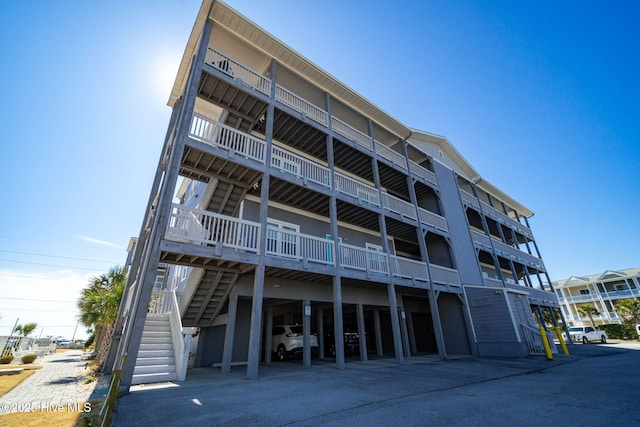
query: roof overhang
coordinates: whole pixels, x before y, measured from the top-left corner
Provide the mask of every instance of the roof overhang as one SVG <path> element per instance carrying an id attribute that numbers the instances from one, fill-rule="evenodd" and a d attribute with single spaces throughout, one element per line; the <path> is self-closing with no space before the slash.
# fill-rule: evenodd
<path id="1" fill-rule="evenodd" d="M 198 38 L 208 17 L 216 24 L 223 27 L 264 53 L 303 78 L 309 81 L 346 105 L 363 115 L 370 118 L 377 124 L 400 139 L 406 139 L 410 133 L 410 129 L 374 104 L 357 93 L 279 40 L 265 30 L 258 26 L 223 2 L 218 0 L 204 0 L 199 11 L 180 64 L 177 76 L 172 89 L 168 105 L 172 106 L 181 94 L 191 62 L 199 42 Z"/>

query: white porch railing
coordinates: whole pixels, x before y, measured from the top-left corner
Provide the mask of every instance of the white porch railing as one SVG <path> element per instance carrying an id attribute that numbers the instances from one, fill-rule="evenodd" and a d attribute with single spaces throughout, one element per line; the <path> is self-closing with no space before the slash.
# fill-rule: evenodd
<path id="1" fill-rule="evenodd" d="M 318 107 L 313 104 L 289 91 L 281 86 L 276 84 L 276 100 L 305 115 L 320 124 L 326 127 L 328 126 L 328 113 L 324 110 Z"/>
<path id="2" fill-rule="evenodd" d="M 436 174 L 425 168 L 410 160 L 409 165 L 410 171 L 415 175 L 423 179 L 432 184 L 437 186 L 437 180 L 435 175 Z"/>
<path id="3" fill-rule="evenodd" d="M 373 151 L 372 146 L 371 138 L 364 133 L 354 128 L 336 117 L 332 117 L 332 130 L 338 134 L 343 136 L 352 141 L 356 143 L 369 151 Z"/>
<path id="4" fill-rule="evenodd" d="M 334 242 L 329 240 L 313 236 L 295 232 L 291 232 L 277 229 L 268 229 L 267 234 L 267 245 L 266 254 L 286 258 L 290 258 L 327 265 L 334 265 L 335 262 L 333 258 L 334 248 Z"/>
<path id="5" fill-rule="evenodd" d="M 457 287 L 461 286 L 460 278 L 457 270 L 450 268 L 434 264 L 430 264 L 431 278 L 432 282 Z"/>
<path id="6" fill-rule="evenodd" d="M 193 117 L 189 132 L 190 137 L 201 142 L 228 150 L 235 155 L 240 155 L 254 160 L 264 164 L 265 160 L 266 143 L 261 139 L 254 137 L 211 119 L 199 114 L 195 113 Z"/>
<path id="7" fill-rule="evenodd" d="M 407 258 L 395 256 L 391 255 L 390 258 L 392 267 L 393 275 L 397 277 L 419 280 L 420 281 L 428 281 L 429 279 L 426 263 L 419 261 Z"/>
<path id="8" fill-rule="evenodd" d="M 438 229 L 448 232 L 448 227 L 447 222 L 445 218 L 439 215 L 425 209 L 419 207 L 418 210 L 420 221 L 421 223 L 430 225 Z"/>
<path id="9" fill-rule="evenodd" d="M 542 340 L 539 330 L 525 324 L 521 324 L 523 335 L 527 344 L 530 355 L 544 355 L 546 354 Z"/>
<path id="10" fill-rule="evenodd" d="M 369 271 L 385 275 L 389 275 L 389 270 L 387 260 L 387 255 L 384 253 L 350 245 L 343 243 L 339 243 L 340 253 L 340 261 L 342 267 L 364 271 Z"/>
<path id="11" fill-rule="evenodd" d="M 189 352 L 191 340 L 190 334 L 184 334 L 182 324 L 177 298 L 175 291 L 168 291 L 170 294 L 170 307 L 169 312 L 170 316 L 171 336 L 173 345 L 176 370 L 176 381 L 184 381 L 186 378 L 186 374 L 189 356 Z"/>
<path id="12" fill-rule="evenodd" d="M 404 155 L 396 151 L 376 140 L 375 141 L 375 145 L 376 153 L 381 157 L 385 159 L 402 168 L 403 170 L 407 171 L 406 160 Z"/>
<path id="13" fill-rule="evenodd" d="M 270 95 L 271 87 L 271 80 L 259 73 L 243 65 L 237 61 L 213 48 L 209 46 L 205 62 L 209 65 L 244 83 L 268 96 Z"/>
<path id="14" fill-rule="evenodd" d="M 272 146 L 271 167 L 293 175 L 307 179 L 309 181 L 331 188 L 330 177 L 330 170 L 326 167 L 274 145 Z"/>
<path id="15" fill-rule="evenodd" d="M 474 195 L 470 194 L 464 190 L 460 189 L 459 190 L 459 191 L 462 201 L 465 202 L 471 206 L 472 206 L 479 209 L 479 202 L 477 198 Z"/>
<path id="16" fill-rule="evenodd" d="M 378 207 L 380 204 L 377 190 L 373 187 L 343 174 L 339 172 L 335 172 L 335 187 L 337 191 L 351 196 L 357 198 L 362 201 Z"/>
<path id="17" fill-rule="evenodd" d="M 388 211 L 393 212 L 411 219 L 416 219 L 416 210 L 413 204 L 384 192 L 382 192 L 382 207 Z"/>
<path id="18" fill-rule="evenodd" d="M 173 292 L 168 290 L 153 290 L 150 301 L 148 307 L 148 314 L 166 314 L 170 313 L 172 306 L 172 300 Z"/>
<path id="19" fill-rule="evenodd" d="M 260 225 L 253 222 L 214 213 L 208 211 L 191 208 L 181 205 L 174 204 L 171 217 L 166 235 L 166 239 L 183 242 L 219 245 L 225 247 L 249 251 L 257 252 L 259 247 Z"/>
<path id="20" fill-rule="evenodd" d="M 529 350 L 529 355 L 547 355 L 542 341 L 542 337 L 540 330 L 525 324 L 521 324 L 522 331 Z M 552 354 L 558 354 L 557 348 L 554 342 L 555 334 L 548 331 L 545 332 L 550 348 Z"/>

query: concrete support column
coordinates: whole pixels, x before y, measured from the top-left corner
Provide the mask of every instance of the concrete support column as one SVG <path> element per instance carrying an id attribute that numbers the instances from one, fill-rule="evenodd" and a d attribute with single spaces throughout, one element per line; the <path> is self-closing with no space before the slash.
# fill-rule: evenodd
<path id="1" fill-rule="evenodd" d="M 408 333 L 407 322 L 406 318 L 407 314 L 404 308 L 403 298 L 401 294 L 400 299 L 400 315 L 402 335 L 403 344 L 404 352 L 405 357 L 410 358 L 411 354 Z"/>
<path id="2" fill-rule="evenodd" d="M 333 328 L 334 328 L 335 350 L 336 365 L 338 369 L 345 369 L 344 340 L 341 338 L 344 336 L 343 327 L 342 299 L 341 286 L 341 281 L 340 277 L 335 277 L 333 285 L 333 319 L 334 323 Z"/>
<path id="3" fill-rule="evenodd" d="M 237 311 L 238 295 L 233 290 L 229 296 L 227 325 L 226 326 L 222 360 L 222 366 L 221 370 L 222 374 L 229 374 L 231 370 L 231 365 L 233 352 L 233 348 L 235 329 Z"/>
<path id="4" fill-rule="evenodd" d="M 404 364 L 404 359 L 403 352 L 399 317 L 398 310 L 397 298 L 394 284 L 390 283 L 387 287 L 388 292 L 389 306 L 390 311 L 393 335 L 394 343 L 394 348 L 397 362 L 400 364 Z"/>
<path id="5" fill-rule="evenodd" d="M 311 320 L 310 315 L 310 309 L 311 305 L 309 300 L 304 300 L 302 304 L 303 316 L 303 366 L 307 367 L 311 366 L 311 353 L 310 330 L 310 324 Z"/>
<path id="6" fill-rule="evenodd" d="M 375 307 L 374 312 L 374 325 L 376 341 L 376 349 L 377 355 L 381 357 L 384 356 L 382 338 L 380 320 L 380 316 L 379 309 Z"/>
<path id="7" fill-rule="evenodd" d="M 273 305 L 268 305 L 266 312 L 266 322 L 265 333 L 266 333 L 264 350 L 265 358 L 265 363 L 270 364 L 272 361 L 272 344 L 273 314 Z"/>
<path id="8" fill-rule="evenodd" d="M 324 328 L 324 312 L 322 308 L 318 308 L 317 313 L 317 336 L 319 347 L 319 359 L 323 360 L 325 356 L 324 357 L 325 351 Z"/>
<path id="9" fill-rule="evenodd" d="M 337 337 L 343 337 L 342 291 L 341 286 L 340 261 L 338 219 L 337 210 L 336 193 L 335 188 L 330 198 L 329 205 L 329 211 L 331 232 L 335 246 L 335 258 L 336 274 L 333 279 L 333 324 L 335 341 L 336 365 L 338 369 L 345 369 L 344 346 L 344 340 Z M 335 166 L 332 125 L 331 97 L 327 92 L 326 97 L 326 107 L 328 114 L 328 124 L 329 134 L 327 138 L 327 161 L 330 172 L 331 182 L 335 184 Z"/>
<path id="10" fill-rule="evenodd" d="M 406 312 L 406 319 L 409 337 L 410 345 L 410 349 L 413 354 L 417 354 L 417 347 L 415 339 L 415 332 L 413 324 L 412 317 L 410 312 Z"/>
<path id="11" fill-rule="evenodd" d="M 368 361 L 367 347 L 366 330 L 365 326 L 363 304 L 356 304 L 357 314 L 357 321 L 359 341 L 360 360 L 366 362 Z"/>
<path id="12" fill-rule="evenodd" d="M 264 259 L 266 251 L 268 209 L 269 201 L 270 171 L 268 167 L 262 177 L 260 200 L 260 243 L 258 264 L 255 269 L 249 340 L 247 374 L 247 379 L 256 379 L 258 375 L 260 355 L 261 321 L 264 290 L 265 268 L 265 264 Z M 275 96 L 277 63 L 272 60 L 270 70 L 270 76 L 272 81 L 269 105 L 267 107 L 266 116 L 265 139 L 266 143 L 265 152 L 265 165 L 271 165 L 271 156 L 273 132 L 273 124 L 275 113 Z"/>

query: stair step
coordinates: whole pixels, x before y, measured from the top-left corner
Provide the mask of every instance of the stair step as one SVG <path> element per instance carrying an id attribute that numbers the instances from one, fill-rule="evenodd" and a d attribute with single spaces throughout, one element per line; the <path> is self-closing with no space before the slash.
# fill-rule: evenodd
<path id="1" fill-rule="evenodd" d="M 166 335 L 152 336 L 147 336 L 143 335 L 141 342 L 141 344 L 167 344 L 172 345 L 172 339 L 171 337 Z"/>
<path id="2" fill-rule="evenodd" d="M 139 350 L 141 351 L 154 350 L 173 350 L 173 346 L 171 342 L 169 343 L 141 343 L 140 346 Z"/>
<path id="3" fill-rule="evenodd" d="M 151 383 L 160 382 L 165 382 L 172 381 L 176 380 L 177 376 L 175 372 L 171 373 L 160 373 L 146 374 L 132 375 L 132 385 Z"/>
<path id="4" fill-rule="evenodd" d="M 157 365 L 175 365 L 175 358 L 171 356 L 172 357 L 152 357 L 136 358 L 136 367 L 140 366 Z"/>
<path id="5" fill-rule="evenodd" d="M 173 350 L 144 350 L 140 349 L 138 353 L 137 359 L 151 358 L 160 357 L 174 357 Z"/>
<path id="6" fill-rule="evenodd" d="M 144 365 L 135 367 L 133 375 L 147 374 L 168 373 L 176 373 L 176 368 L 175 364 L 171 365 Z"/>

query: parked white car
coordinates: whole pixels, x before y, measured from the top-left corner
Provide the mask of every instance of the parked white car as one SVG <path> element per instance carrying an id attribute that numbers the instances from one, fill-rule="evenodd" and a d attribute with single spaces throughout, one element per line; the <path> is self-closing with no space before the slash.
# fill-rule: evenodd
<path id="1" fill-rule="evenodd" d="M 289 357 L 298 356 L 303 353 L 303 327 L 300 325 L 279 325 L 272 328 L 272 352 L 276 354 L 278 360 L 284 360 Z M 312 353 L 317 354 L 318 350 L 318 342 L 316 334 L 310 334 L 310 343 Z"/>
<path id="2" fill-rule="evenodd" d="M 606 343 L 608 338 L 607 333 L 603 330 L 598 330 L 591 326 L 576 326 L 568 328 L 569 333 L 573 342 L 582 342 L 583 344 L 587 344 L 592 341 L 598 341 L 598 340 L 602 343 Z"/>

